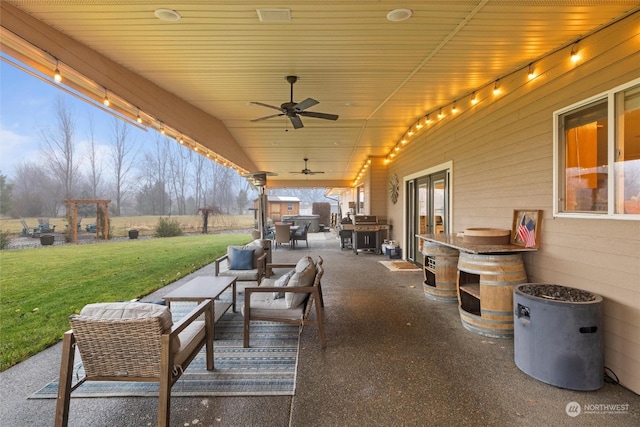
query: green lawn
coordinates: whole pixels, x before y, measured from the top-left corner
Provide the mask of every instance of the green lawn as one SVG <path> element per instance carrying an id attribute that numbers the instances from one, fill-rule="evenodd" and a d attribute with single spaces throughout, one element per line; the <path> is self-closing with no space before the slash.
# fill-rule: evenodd
<path id="1" fill-rule="evenodd" d="M 0 251 L 0 371 L 3 371 L 61 340 L 63 333 L 69 329 L 68 317 L 89 303 L 129 300 L 146 295 L 210 263 L 225 252 L 228 245 L 248 243 L 252 238 L 245 234 L 216 234 L 126 241 L 87 245 L 48 247 L 33 249 Z"/>

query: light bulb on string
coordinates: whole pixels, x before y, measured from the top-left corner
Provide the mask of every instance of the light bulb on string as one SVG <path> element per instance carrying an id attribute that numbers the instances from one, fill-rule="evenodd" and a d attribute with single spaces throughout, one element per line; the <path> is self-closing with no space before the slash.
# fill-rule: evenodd
<path id="1" fill-rule="evenodd" d="M 535 78 L 536 77 L 535 73 L 535 69 L 533 67 L 533 63 L 531 63 L 530 65 L 529 63 L 528 74 L 528 79 L 531 80 Z"/>
<path id="2" fill-rule="evenodd" d="M 472 95 L 470 103 L 473 105 L 475 105 L 479 102 L 478 101 L 477 97 L 474 91 L 472 94 Z"/>
<path id="3" fill-rule="evenodd" d="M 496 80 L 494 84 L 493 92 L 494 96 L 496 96 L 500 94 L 501 90 L 499 86 L 498 85 L 498 80 Z"/>
<path id="4" fill-rule="evenodd" d="M 575 63 L 579 61 L 580 60 L 580 56 L 578 48 L 578 42 L 576 42 L 572 47 L 571 51 L 570 56 L 571 61 Z"/>
<path id="5" fill-rule="evenodd" d="M 56 61 L 56 67 L 54 73 L 54 80 L 59 83 L 62 81 L 62 77 L 59 70 L 59 64 L 57 59 Z"/>
<path id="6" fill-rule="evenodd" d="M 108 107 L 110 104 L 109 98 L 108 97 L 108 93 L 106 89 L 105 91 L 105 95 L 103 100 L 103 104 Z"/>

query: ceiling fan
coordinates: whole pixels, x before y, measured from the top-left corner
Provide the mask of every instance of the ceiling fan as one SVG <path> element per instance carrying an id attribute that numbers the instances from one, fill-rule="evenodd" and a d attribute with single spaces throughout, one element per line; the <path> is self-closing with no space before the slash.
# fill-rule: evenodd
<path id="1" fill-rule="evenodd" d="M 255 122 L 281 116 L 287 116 L 290 120 L 295 130 L 304 127 L 300 116 L 302 116 L 330 120 L 337 120 L 339 116 L 334 114 L 306 111 L 305 110 L 319 103 L 316 99 L 308 98 L 298 103 L 293 101 L 293 86 L 296 82 L 298 78 L 297 76 L 287 76 L 286 79 L 290 85 L 290 101 L 284 103 L 279 107 L 259 102 L 249 102 L 252 104 L 259 105 L 280 111 L 280 113 L 252 120 L 252 122 Z"/>
<path id="2" fill-rule="evenodd" d="M 313 171 L 309 169 L 308 168 L 307 166 L 308 158 L 305 158 L 303 159 L 305 164 L 304 169 L 300 170 L 302 171 L 291 172 L 289 173 L 294 173 L 308 175 L 322 174 L 326 172 L 322 171 Z"/>

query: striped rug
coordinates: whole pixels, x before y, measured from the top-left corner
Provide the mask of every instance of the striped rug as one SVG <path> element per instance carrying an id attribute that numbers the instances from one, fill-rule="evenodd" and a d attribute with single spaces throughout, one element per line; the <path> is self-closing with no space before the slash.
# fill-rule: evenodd
<path id="1" fill-rule="evenodd" d="M 299 343 L 299 326 L 279 323 L 263 322 L 253 322 L 251 326 L 251 348 L 243 348 L 243 326 L 241 314 L 228 312 L 220 319 L 215 328 L 214 357 L 215 371 L 206 371 L 204 347 L 188 367 L 180 379 L 172 388 L 172 396 L 255 396 L 294 395 Z M 72 398 L 83 397 L 101 397 L 158 396 L 158 383 L 126 382 L 93 382 L 84 383 L 72 393 Z M 57 398 L 58 378 L 51 382 L 28 398 Z M 74 369 L 74 378 L 82 378 L 84 373 L 80 362 Z M 175 317 L 177 311 L 174 303 L 171 307 Z"/>

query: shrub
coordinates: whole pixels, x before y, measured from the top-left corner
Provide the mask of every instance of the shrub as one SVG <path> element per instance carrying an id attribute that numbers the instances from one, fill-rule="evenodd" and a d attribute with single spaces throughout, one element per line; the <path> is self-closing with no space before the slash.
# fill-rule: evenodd
<path id="1" fill-rule="evenodd" d="M 156 226 L 155 231 L 155 235 L 158 237 L 167 237 L 180 236 L 184 234 L 177 219 L 166 218 L 164 217 L 160 217 Z"/>
<path id="2" fill-rule="evenodd" d="M 5 249 L 9 244 L 11 242 L 10 235 L 9 231 L 4 230 L 0 230 L 0 250 Z"/>

